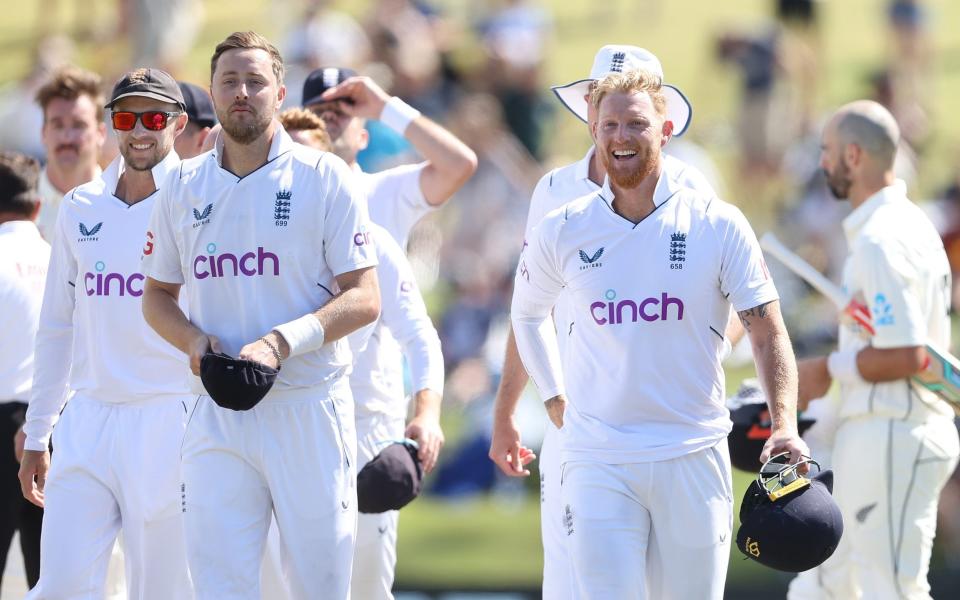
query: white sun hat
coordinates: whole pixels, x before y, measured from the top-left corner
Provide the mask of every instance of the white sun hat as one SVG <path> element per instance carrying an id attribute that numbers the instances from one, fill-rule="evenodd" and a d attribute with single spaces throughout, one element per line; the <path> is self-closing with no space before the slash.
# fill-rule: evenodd
<path id="1" fill-rule="evenodd" d="M 612 73 L 641 69 L 653 73 L 663 79 L 663 70 L 660 62 L 654 54 L 643 48 L 625 45 L 608 45 L 601 48 L 596 54 L 589 78 L 583 79 L 564 85 L 551 88 L 561 102 L 582 121 L 587 122 L 587 102 L 583 97 L 589 93 L 590 84 Z M 691 119 L 692 109 L 685 95 L 677 87 L 667 84 L 663 84 L 662 90 L 666 98 L 667 119 L 674 123 L 674 136 L 681 136 L 688 127 Z"/>

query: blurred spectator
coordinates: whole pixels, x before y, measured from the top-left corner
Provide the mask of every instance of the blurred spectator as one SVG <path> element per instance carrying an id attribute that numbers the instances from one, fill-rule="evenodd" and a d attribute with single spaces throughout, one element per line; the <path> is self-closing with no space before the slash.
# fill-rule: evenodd
<path id="1" fill-rule="evenodd" d="M 286 69 L 285 81 L 287 96 L 284 102 L 285 108 L 302 105 L 301 91 L 304 81 L 309 73 L 318 68 L 333 65 L 359 70 L 366 65 L 371 56 L 371 43 L 363 29 L 352 16 L 335 9 L 333 0 L 308 0 L 302 18 L 298 20 L 283 43 L 283 53 Z"/>
<path id="2" fill-rule="evenodd" d="M 170 73 L 179 73 L 183 61 L 191 49 L 204 20 L 204 9 L 201 0 L 128 0 L 131 4 L 132 27 L 131 40 L 133 42 L 132 65 L 138 65 L 158 67 Z"/>
<path id="3" fill-rule="evenodd" d="M 501 6 L 479 24 L 478 28 L 488 57 L 486 83 L 502 104 L 504 119 L 512 132 L 534 157 L 541 158 L 543 154 L 543 136 L 546 126 L 546 119 L 553 114 L 553 104 L 546 101 L 543 94 L 542 75 L 549 38 L 552 32 L 552 21 L 548 12 L 533 0 L 501 0 Z"/>
<path id="4" fill-rule="evenodd" d="M 41 128 L 43 124 L 43 115 L 41 109 L 33 100 L 37 92 L 46 82 L 54 71 L 66 63 L 73 53 L 73 45 L 69 38 L 58 36 L 42 38 L 37 45 L 31 70 L 22 80 L 0 87 L 0 148 L 25 154 L 43 160 L 46 153 L 41 137 Z"/>
<path id="5" fill-rule="evenodd" d="M 53 232 L 63 195 L 75 187 L 96 178 L 101 171 L 97 161 L 106 137 L 104 99 L 99 75 L 73 66 L 66 66 L 59 70 L 36 92 L 36 101 L 42 112 L 42 139 L 48 161 L 40 175 L 39 186 L 41 206 L 37 224 L 44 237 L 49 241 Z"/>

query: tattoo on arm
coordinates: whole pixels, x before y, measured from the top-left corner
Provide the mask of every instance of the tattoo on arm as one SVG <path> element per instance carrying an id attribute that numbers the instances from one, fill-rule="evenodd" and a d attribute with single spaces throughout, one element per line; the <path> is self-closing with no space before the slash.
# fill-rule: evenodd
<path id="1" fill-rule="evenodd" d="M 774 301 L 770 301 L 749 309 L 738 312 L 738 315 L 745 329 L 749 332 L 751 331 L 751 323 L 757 319 L 767 318 L 768 314 L 768 306 Z"/>

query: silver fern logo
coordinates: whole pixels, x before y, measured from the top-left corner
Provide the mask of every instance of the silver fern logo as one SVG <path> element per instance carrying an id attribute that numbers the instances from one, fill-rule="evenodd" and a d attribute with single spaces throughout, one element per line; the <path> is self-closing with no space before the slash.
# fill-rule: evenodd
<path id="1" fill-rule="evenodd" d="M 98 239 L 96 235 L 101 229 L 103 222 L 98 223 L 91 228 L 88 229 L 85 224 L 81 222 L 79 225 L 79 229 L 81 236 L 78 241 L 95 241 Z"/>
<path id="2" fill-rule="evenodd" d="M 212 212 L 212 202 L 204 208 L 202 212 L 197 210 L 195 207 L 192 211 L 196 222 L 192 226 L 196 228 L 202 225 L 206 224 L 210 222 L 210 216 Z"/>
<path id="3" fill-rule="evenodd" d="M 579 255 L 580 259 L 584 264 L 580 266 L 580 270 L 584 270 L 590 268 L 594 268 L 602 266 L 602 262 L 598 262 L 604 251 L 604 247 L 601 247 L 591 255 L 588 255 L 583 249 L 579 250 Z"/>

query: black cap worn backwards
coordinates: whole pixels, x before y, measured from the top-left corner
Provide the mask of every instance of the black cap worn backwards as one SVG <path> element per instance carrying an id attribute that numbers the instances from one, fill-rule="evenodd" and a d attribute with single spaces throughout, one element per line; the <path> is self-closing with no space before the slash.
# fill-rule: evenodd
<path id="1" fill-rule="evenodd" d="M 737 546 L 747 557 L 773 569 L 789 572 L 802 572 L 818 566 L 833 554 L 843 533 L 843 523 L 840 511 L 832 496 L 833 472 L 827 469 L 811 479 L 799 478 L 800 487 L 772 501 L 767 490 L 756 479 L 751 483 L 743 499 L 740 514 L 741 525 L 737 535 Z"/>
<path id="2" fill-rule="evenodd" d="M 277 378 L 278 370 L 258 362 L 233 358 L 225 354 L 208 352 L 202 357 L 200 367 L 202 383 L 210 396 L 220 407 L 238 411 L 244 411 L 253 408 L 269 391 Z"/>
<path id="3" fill-rule="evenodd" d="M 146 68 L 132 71 L 123 76 L 114 86 L 110 99 L 105 108 L 112 108 L 115 103 L 124 97 L 137 96 L 152 98 L 161 101 L 177 104 L 184 110 L 185 102 L 176 80 L 169 74 L 159 69 Z"/>
<path id="4" fill-rule="evenodd" d="M 202 128 L 207 127 L 211 128 L 218 122 L 212 100 L 208 92 L 199 86 L 191 83 L 180 81 L 178 84 L 185 102 L 185 110 L 189 121 Z"/>
<path id="5" fill-rule="evenodd" d="M 396 442 L 389 445 L 361 469 L 357 476 L 358 509 L 362 513 L 380 513 L 401 508 L 418 496 L 422 487 L 422 466 L 418 457 L 418 449 L 414 442 L 407 441 L 403 443 Z"/>
<path id="6" fill-rule="evenodd" d="M 303 84 L 302 103 L 303 107 L 323 102 L 321 95 L 327 90 L 334 87 L 349 78 L 358 75 L 355 71 L 348 68 L 324 67 L 312 71 L 307 77 Z M 352 103 L 351 99 L 341 99 L 345 102 Z"/>

